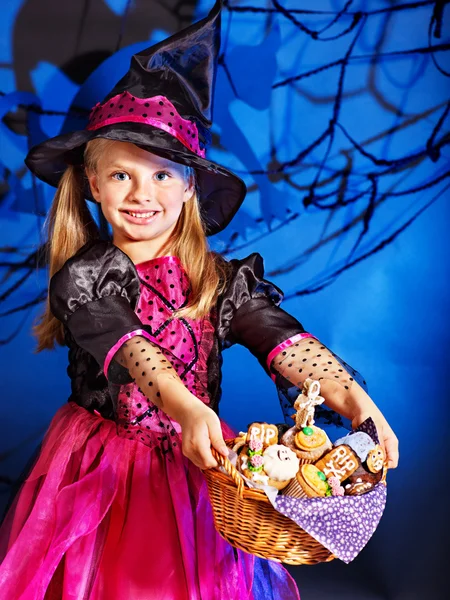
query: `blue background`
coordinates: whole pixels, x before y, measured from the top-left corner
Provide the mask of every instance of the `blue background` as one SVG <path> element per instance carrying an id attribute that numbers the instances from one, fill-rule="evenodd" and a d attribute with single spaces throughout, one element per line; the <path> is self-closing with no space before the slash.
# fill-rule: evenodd
<path id="1" fill-rule="evenodd" d="M 388 504 L 379 528 L 361 555 L 348 566 L 338 561 L 324 565 L 291 568 L 304 600 L 377 599 L 410 600 L 444 598 L 444 555 L 449 553 L 443 532 L 448 525 L 447 442 L 449 419 L 449 396 L 447 389 L 449 329 L 448 325 L 449 185 L 449 8 L 446 2 L 422 2 L 402 7 L 401 2 L 333 0 L 313 3 L 300 0 L 233 2 L 223 10 L 222 49 L 225 64 L 218 71 L 212 146 L 208 156 L 240 173 L 250 189 L 242 209 L 226 231 L 210 240 L 212 247 L 233 258 L 259 251 L 265 259 L 266 275 L 285 291 L 284 307 L 309 330 L 364 375 L 371 393 L 400 439 L 401 465 L 388 476 Z M 2 366 L 0 468 L 0 501 L 5 505 L 13 483 L 38 445 L 55 411 L 69 396 L 65 348 L 36 355 L 30 329 L 42 306 L 46 283 L 46 270 L 22 263 L 43 242 L 42 225 L 55 190 L 32 178 L 22 163 L 28 147 L 68 127 L 65 114 L 73 104 L 88 109 L 103 97 L 128 68 L 130 55 L 205 15 L 213 3 L 209 0 L 177 6 L 176 2 L 105 0 L 64 4 L 55 0 L 10 0 L 3 9 L 0 25 L 0 359 Z M 224 353 L 222 417 L 239 430 L 255 419 L 279 422 L 282 418 L 274 385 L 246 349 L 234 347 Z M 278 83 L 309 72 L 314 73 L 282 86 Z M 349 55 L 348 65 L 330 64 Z M 304 152 L 295 165 L 281 166 Z"/>

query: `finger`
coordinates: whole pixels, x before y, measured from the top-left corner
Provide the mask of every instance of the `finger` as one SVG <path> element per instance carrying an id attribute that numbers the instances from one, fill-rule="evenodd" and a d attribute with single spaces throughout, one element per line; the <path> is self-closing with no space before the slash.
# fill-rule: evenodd
<path id="1" fill-rule="evenodd" d="M 209 458 L 192 446 L 183 453 L 195 466 L 202 470 L 215 467 L 217 463 L 210 452 L 209 454 Z"/>
<path id="2" fill-rule="evenodd" d="M 197 438 L 195 448 L 198 459 L 200 463 L 200 468 L 204 469 L 211 468 L 218 466 L 218 464 L 211 452 L 211 447 L 209 435 L 205 435 Z"/>
<path id="3" fill-rule="evenodd" d="M 213 422 L 212 424 L 209 424 L 209 432 L 210 442 L 213 447 L 219 452 L 227 458 L 229 454 L 229 450 L 225 443 L 220 425 L 220 423 Z"/>
<path id="4" fill-rule="evenodd" d="M 394 437 L 389 437 L 385 439 L 385 445 L 386 453 L 388 461 L 388 468 L 395 469 L 398 465 L 399 457 L 398 444 L 398 440 Z"/>

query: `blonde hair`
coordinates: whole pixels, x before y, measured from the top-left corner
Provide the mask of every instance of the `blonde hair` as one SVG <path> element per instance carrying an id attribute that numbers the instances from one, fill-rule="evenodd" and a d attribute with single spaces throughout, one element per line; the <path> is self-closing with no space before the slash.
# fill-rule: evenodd
<path id="1" fill-rule="evenodd" d="M 161 254 L 169 252 L 179 258 L 188 276 L 190 283 L 189 301 L 186 307 L 175 312 L 173 317 L 203 318 L 211 311 L 219 295 L 225 287 L 229 272 L 229 263 L 218 254 L 210 251 L 203 222 L 201 218 L 197 191 L 193 192 L 192 198 L 185 202 L 171 237 L 161 249 Z M 46 222 L 47 236 L 47 252 L 50 278 L 87 242 L 99 238 L 99 230 L 88 208 L 83 193 L 86 176 L 81 167 L 68 166 L 61 179 Z M 53 348 L 56 343 L 64 345 L 64 326 L 51 312 L 48 297 L 46 308 L 34 330 L 38 342 L 36 352 Z M 88 142 L 84 155 L 84 168 L 95 172 L 100 158 L 116 141 L 98 138 Z M 186 167 L 186 177 L 195 178 L 193 169 Z"/>

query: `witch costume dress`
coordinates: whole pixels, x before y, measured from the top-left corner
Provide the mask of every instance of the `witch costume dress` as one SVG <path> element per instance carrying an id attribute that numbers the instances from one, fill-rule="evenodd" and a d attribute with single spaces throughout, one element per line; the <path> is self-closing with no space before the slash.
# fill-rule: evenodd
<path id="1" fill-rule="evenodd" d="M 51 308 L 65 325 L 72 393 L 68 403 L 56 413 L 42 443 L 40 454 L 10 508 L 1 530 L 4 559 L 0 569 L 0 597 L 10 600 L 66 599 L 213 600 L 271 599 L 284 600 L 299 598 L 296 584 L 282 565 L 252 556 L 230 546 L 215 530 L 204 476 L 201 470 L 182 455 L 180 426 L 150 401 L 117 365 L 112 369 L 117 348 L 128 338 L 145 336 L 168 358 L 189 390 L 218 413 L 220 394 L 221 351 L 236 342 L 245 344 L 264 364 L 269 352 L 288 338 L 304 331 L 302 325 L 278 306 L 282 296 L 280 290 L 263 278 L 262 260 L 258 253 L 232 262 L 233 274 L 214 310 L 204 319 L 170 319 L 172 312 L 185 304 L 189 294 L 189 280 L 177 256 L 164 256 L 136 265 L 112 243 L 99 241 L 87 244 L 51 279 Z M 225 439 L 236 435 L 224 421 L 220 421 Z M 123 383 L 107 382 L 105 372 L 117 381 L 122 378 Z"/>

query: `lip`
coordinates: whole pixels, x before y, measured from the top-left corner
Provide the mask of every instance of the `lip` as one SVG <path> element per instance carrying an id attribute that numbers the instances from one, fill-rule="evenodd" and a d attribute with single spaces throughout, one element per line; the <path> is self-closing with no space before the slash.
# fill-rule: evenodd
<path id="1" fill-rule="evenodd" d="M 152 217 L 145 218 L 141 217 L 135 217 L 130 214 L 126 210 L 121 211 L 127 221 L 134 224 L 142 225 L 146 225 L 152 223 L 158 216 L 160 211 L 156 211 Z M 144 213 L 153 212 L 148 210 L 132 210 L 133 213 L 141 214 Z"/>

